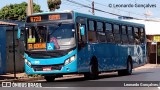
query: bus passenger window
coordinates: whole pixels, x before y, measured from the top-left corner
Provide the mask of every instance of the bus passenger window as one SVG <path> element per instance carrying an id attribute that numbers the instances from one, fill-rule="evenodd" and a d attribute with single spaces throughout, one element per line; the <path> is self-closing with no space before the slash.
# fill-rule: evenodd
<path id="1" fill-rule="evenodd" d="M 126 30 L 126 26 L 122 26 L 122 34 L 126 34 L 125 35 L 127 34 Z"/>
<path id="2" fill-rule="evenodd" d="M 94 26 L 94 21 L 89 21 L 89 30 L 91 31 L 95 31 Z"/>
<path id="3" fill-rule="evenodd" d="M 112 24 L 108 23 L 105 24 L 106 30 L 105 30 L 107 38 L 107 42 L 114 42 L 114 39 L 112 31 Z"/>
<path id="4" fill-rule="evenodd" d="M 120 32 L 120 30 L 119 25 L 114 25 L 113 28 L 114 28 L 113 31 L 114 33 L 119 34 Z"/>
<path id="5" fill-rule="evenodd" d="M 97 22 L 97 31 L 103 31 L 103 23 L 101 22 Z"/>
<path id="6" fill-rule="evenodd" d="M 138 28 L 134 28 L 134 33 L 135 43 L 138 44 L 140 43 L 139 31 Z"/>
<path id="7" fill-rule="evenodd" d="M 89 42 L 94 43 L 92 42 L 97 42 L 96 34 L 94 21 L 89 21 L 88 23 L 89 29 L 88 34 L 88 38 Z"/>
<path id="8" fill-rule="evenodd" d="M 119 25 L 114 25 L 113 28 L 115 29 L 113 29 L 115 41 L 117 43 L 121 43 L 121 37 Z"/>
<path id="9" fill-rule="evenodd" d="M 106 37 L 104 32 L 103 31 L 103 23 L 101 22 L 97 22 L 97 37 L 99 42 L 105 42 L 106 41 Z"/>
<path id="10" fill-rule="evenodd" d="M 128 39 L 130 44 L 133 44 L 134 42 L 133 34 L 133 30 L 132 29 L 134 28 L 130 27 L 127 27 L 128 31 Z"/>
<path id="11" fill-rule="evenodd" d="M 126 26 L 122 26 L 121 29 L 122 27 L 122 42 L 126 44 L 127 42 L 128 44 L 128 40 L 127 33 Z"/>
<path id="12" fill-rule="evenodd" d="M 140 39 L 141 43 L 144 43 L 145 39 L 145 35 L 144 28 L 140 28 Z"/>

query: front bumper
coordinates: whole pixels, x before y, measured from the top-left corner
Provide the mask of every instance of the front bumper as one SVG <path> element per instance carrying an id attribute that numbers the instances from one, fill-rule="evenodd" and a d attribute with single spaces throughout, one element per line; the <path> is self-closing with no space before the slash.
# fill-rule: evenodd
<path id="1" fill-rule="evenodd" d="M 40 75 L 47 74 L 62 74 L 73 73 L 77 72 L 77 60 L 74 60 L 74 61 L 66 65 L 62 65 L 57 68 L 57 71 L 55 67 L 53 70 L 45 71 L 43 71 L 43 68 L 47 66 L 39 66 L 39 70 L 36 70 L 36 68 L 31 66 L 31 67 L 25 63 L 25 70 L 26 74 L 42 74 Z"/>

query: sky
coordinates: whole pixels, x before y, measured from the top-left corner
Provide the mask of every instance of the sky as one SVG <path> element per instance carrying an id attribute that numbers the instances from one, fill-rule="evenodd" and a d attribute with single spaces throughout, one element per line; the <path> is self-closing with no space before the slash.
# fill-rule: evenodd
<path id="1" fill-rule="evenodd" d="M 98 9 L 108 12 L 109 12 L 117 14 L 124 16 L 129 16 L 137 18 L 160 18 L 160 0 L 72 0 L 81 3 L 85 5 L 91 6 L 92 1 L 94 1 L 95 5 L 95 8 Z M 84 13 L 91 14 L 92 14 L 91 12 L 92 10 L 88 8 L 71 3 L 66 0 L 61 0 L 62 2 L 60 9 L 56 10 L 56 11 L 73 10 Z M 25 1 L 27 2 L 29 0 L 0 0 L 0 9 L 6 5 L 18 3 Z M 47 4 L 47 0 L 33 0 L 35 3 L 40 5 L 41 6 L 41 10 L 45 11 L 49 11 Z M 100 11 L 95 11 L 95 15 L 104 17 L 115 18 L 119 18 L 116 16 L 105 13 L 99 12 Z M 146 13 L 147 15 L 147 16 L 145 15 Z"/>

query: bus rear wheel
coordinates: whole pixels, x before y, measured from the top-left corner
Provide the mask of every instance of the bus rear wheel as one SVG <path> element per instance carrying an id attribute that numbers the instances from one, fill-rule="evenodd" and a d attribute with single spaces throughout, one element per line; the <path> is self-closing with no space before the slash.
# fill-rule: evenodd
<path id="1" fill-rule="evenodd" d="M 53 76 L 44 76 L 44 78 L 45 78 L 47 82 L 54 82 L 55 81 L 55 77 Z"/>
<path id="2" fill-rule="evenodd" d="M 127 69 L 125 72 L 126 72 L 126 75 L 131 75 L 132 73 L 132 64 L 131 59 L 129 62 L 128 60 Z"/>
<path id="3" fill-rule="evenodd" d="M 119 70 L 118 73 L 119 76 L 127 75 L 131 75 L 132 73 L 132 67 L 133 69 L 132 64 L 132 60 L 129 58 L 127 62 L 127 69 L 123 70 Z"/>

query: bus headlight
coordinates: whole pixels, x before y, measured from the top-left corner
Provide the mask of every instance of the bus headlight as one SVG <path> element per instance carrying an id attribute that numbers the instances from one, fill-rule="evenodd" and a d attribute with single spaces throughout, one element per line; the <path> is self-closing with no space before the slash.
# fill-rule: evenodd
<path id="1" fill-rule="evenodd" d="M 25 63 L 30 66 L 31 66 L 31 62 L 30 62 L 26 59 L 25 58 Z"/>
<path id="2" fill-rule="evenodd" d="M 29 62 L 27 61 L 29 60 L 25 59 L 25 63 Z"/>
<path id="3" fill-rule="evenodd" d="M 66 60 L 64 65 L 66 65 L 70 63 L 76 59 L 76 56 L 75 55 L 71 57 Z"/>
<path id="4" fill-rule="evenodd" d="M 69 64 L 70 60 L 71 59 L 67 59 L 65 62 L 65 65 Z"/>

